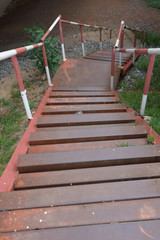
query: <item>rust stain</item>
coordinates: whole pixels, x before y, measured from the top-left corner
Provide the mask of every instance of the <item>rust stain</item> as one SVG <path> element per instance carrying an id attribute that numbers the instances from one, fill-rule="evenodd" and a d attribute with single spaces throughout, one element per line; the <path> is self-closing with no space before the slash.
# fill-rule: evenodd
<path id="1" fill-rule="evenodd" d="M 143 227 L 138 224 L 139 227 L 141 232 L 151 239 L 154 239 L 154 237 L 152 236 L 146 232 L 144 232 L 146 231 L 142 228 Z"/>
<path id="2" fill-rule="evenodd" d="M 140 210 L 140 214 L 139 215 L 140 219 L 146 219 L 155 218 L 156 216 L 156 212 L 154 208 L 153 207 L 146 204 L 144 204 L 144 205 Z"/>
<path id="3" fill-rule="evenodd" d="M 71 69 L 76 67 L 77 61 L 78 60 L 66 60 L 61 66 L 60 68 L 63 69 L 64 72 L 69 82 L 71 82 L 71 77 L 69 77 L 69 74 L 67 72 L 68 69 Z"/>

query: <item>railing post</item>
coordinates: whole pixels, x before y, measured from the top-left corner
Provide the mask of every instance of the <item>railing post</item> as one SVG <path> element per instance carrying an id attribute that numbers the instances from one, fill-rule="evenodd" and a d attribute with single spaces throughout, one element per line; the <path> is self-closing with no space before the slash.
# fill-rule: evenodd
<path id="1" fill-rule="evenodd" d="M 114 88 L 114 68 L 115 58 L 115 54 L 114 47 L 112 47 L 112 54 L 111 67 L 111 80 L 110 84 L 111 92 Z"/>
<path id="2" fill-rule="evenodd" d="M 124 31 L 123 29 L 121 33 L 120 44 L 120 48 L 123 48 L 123 43 L 124 35 Z M 123 54 L 124 53 L 120 52 L 119 60 L 119 64 L 120 68 L 122 65 L 122 60 Z"/>
<path id="3" fill-rule="evenodd" d="M 12 59 L 12 61 L 14 68 L 18 83 L 20 90 L 20 91 L 24 105 L 28 119 L 31 120 L 32 118 L 32 116 L 28 101 L 26 93 L 26 89 L 25 91 L 24 86 L 20 70 L 17 58 L 18 57 L 14 56 L 10 59 Z"/>
<path id="4" fill-rule="evenodd" d="M 141 48 L 143 48 L 143 42 L 144 32 L 142 32 L 141 39 Z"/>
<path id="5" fill-rule="evenodd" d="M 65 54 L 64 43 L 63 38 L 62 25 L 61 18 L 59 21 L 59 29 L 60 33 L 61 45 L 62 51 L 63 61 L 67 60 L 66 59 Z"/>
<path id="6" fill-rule="evenodd" d="M 144 43 L 144 49 L 146 46 L 146 44 L 148 32 L 146 32 Z"/>
<path id="7" fill-rule="evenodd" d="M 132 58 L 132 63 L 134 66 L 135 62 L 135 53 L 134 51 Z"/>
<path id="8" fill-rule="evenodd" d="M 135 30 L 134 41 L 134 46 L 136 49 L 137 36 L 137 30 Z"/>
<path id="9" fill-rule="evenodd" d="M 82 52 L 84 58 L 85 56 L 85 50 L 84 45 L 83 34 L 82 25 L 80 25 L 80 28 L 81 38 Z"/>
<path id="10" fill-rule="evenodd" d="M 112 29 L 110 29 L 110 45 L 112 45 Z"/>
<path id="11" fill-rule="evenodd" d="M 102 50 L 102 28 L 100 28 L 100 50 Z"/>
<path id="12" fill-rule="evenodd" d="M 144 115 L 145 110 L 148 94 L 149 88 L 150 86 L 151 78 L 153 70 L 155 58 L 155 55 L 151 55 L 150 58 L 148 68 L 145 82 L 143 94 L 141 105 L 141 108 L 140 113 L 143 117 Z"/>
<path id="13" fill-rule="evenodd" d="M 43 56 L 45 67 L 47 77 L 48 81 L 48 85 L 51 86 L 52 86 L 50 74 L 48 64 L 46 53 L 44 45 L 44 43 L 43 41 L 42 50 Z"/>

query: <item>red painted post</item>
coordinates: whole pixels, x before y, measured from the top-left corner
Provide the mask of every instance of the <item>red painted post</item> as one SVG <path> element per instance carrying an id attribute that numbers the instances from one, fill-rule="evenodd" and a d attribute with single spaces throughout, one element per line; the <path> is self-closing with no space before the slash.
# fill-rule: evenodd
<path id="1" fill-rule="evenodd" d="M 65 53 L 64 45 L 63 36 L 62 26 L 62 22 L 60 18 L 59 23 L 59 29 L 60 33 L 61 45 L 62 51 L 63 61 L 65 61 L 66 60 Z"/>
<path id="2" fill-rule="evenodd" d="M 147 38 L 148 32 L 146 32 L 144 43 L 144 47 L 146 47 Z"/>
<path id="3" fill-rule="evenodd" d="M 52 86 L 50 74 L 48 64 L 46 53 L 44 44 L 43 42 L 42 49 L 43 56 L 45 67 L 46 73 L 48 81 L 48 85 L 51 86 Z"/>
<path id="4" fill-rule="evenodd" d="M 85 50 L 84 45 L 83 34 L 82 25 L 80 25 L 81 41 L 82 49 L 83 58 L 85 55 Z"/>
<path id="5" fill-rule="evenodd" d="M 26 89 L 25 91 L 24 86 L 20 70 L 17 58 L 16 56 L 12 56 L 12 61 L 14 68 L 18 83 L 20 90 L 20 91 L 24 105 L 26 112 L 27 116 L 29 120 L 32 119 L 32 116 L 28 101 L 26 93 Z"/>
<path id="6" fill-rule="evenodd" d="M 112 54 L 111 67 L 111 78 L 110 87 L 112 91 L 114 88 L 114 70 L 115 58 L 115 54 L 114 47 L 112 47 Z"/>
<path id="7" fill-rule="evenodd" d="M 141 37 L 141 48 L 143 48 L 143 44 L 144 32 L 140 33 L 142 34 Z"/>
<path id="8" fill-rule="evenodd" d="M 121 21 L 120 29 L 119 30 L 118 35 L 115 46 L 116 47 L 118 48 L 119 46 L 121 35 L 122 29 L 123 31 L 124 21 Z"/>
<path id="9" fill-rule="evenodd" d="M 102 50 L 102 28 L 99 28 L 100 32 L 100 50 Z"/>
<path id="10" fill-rule="evenodd" d="M 155 55 L 151 55 L 150 58 L 148 68 L 145 82 L 143 94 L 141 105 L 141 108 L 140 113 L 143 117 L 144 115 L 145 110 L 148 94 L 149 88 L 150 86 L 151 78 L 153 70 L 155 59 Z"/>
<path id="11" fill-rule="evenodd" d="M 134 41 L 134 47 L 136 48 L 137 35 L 137 30 L 135 30 Z"/>
<path id="12" fill-rule="evenodd" d="M 112 43 L 112 29 L 110 29 L 110 46 Z"/>

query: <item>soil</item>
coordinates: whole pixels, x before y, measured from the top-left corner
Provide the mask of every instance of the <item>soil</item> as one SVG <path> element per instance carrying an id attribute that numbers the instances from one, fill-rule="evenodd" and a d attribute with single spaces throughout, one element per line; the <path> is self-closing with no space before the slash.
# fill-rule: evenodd
<path id="1" fill-rule="evenodd" d="M 0 19 L 0 51 L 20 46 L 22 43 L 26 42 L 26 36 L 23 30 L 26 27 L 30 27 L 34 25 L 49 27 L 57 16 L 60 14 L 62 15 L 63 19 L 91 24 L 100 24 L 105 26 L 114 28 L 118 28 L 121 20 L 124 20 L 126 24 L 132 27 L 138 27 L 141 29 L 151 30 L 156 32 L 160 32 L 160 9 L 148 8 L 144 0 L 93 0 L 95 1 L 87 0 L 78 1 L 74 0 L 29 0 L 24 0 L 19 3 L 17 3 L 17 7 L 14 6 L 14 9 L 7 15 L 1 18 Z M 72 33 L 74 34 L 75 30 L 71 27 L 69 25 L 65 25 L 64 32 L 68 34 Z M 54 30 L 54 35 L 58 35 L 58 28 Z"/>

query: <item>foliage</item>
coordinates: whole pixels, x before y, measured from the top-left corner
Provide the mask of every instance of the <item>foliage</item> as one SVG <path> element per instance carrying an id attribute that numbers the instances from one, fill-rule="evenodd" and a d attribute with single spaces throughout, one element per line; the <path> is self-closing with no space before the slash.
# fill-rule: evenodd
<path id="1" fill-rule="evenodd" d="M 155 139 L 154 135 L 150 134 L 149 136 L 147 136 L 148 145 L 149 144 L 153 145 L 154 143 L 154 139 Z"/>
<path id="2" fill-rule="evenodd" d="M 148 6 L 151 7 L 155 8 L 160 9 L 160 1 L 158 0 L 145 0 Z"/>
<path id="3" fill-rule="evenodd" d="M 160 35 L 156 33 L 152 32 L 148 32 L 147 35 L 146 46 L 149 47 L 151 46 L 154 47 L 160 46 Z M 142 33 L 141 32 L 137 32 L 137 38 L 141 40 Z M 145 39 L 145 34 L 144 37 Z"/>
<path id="4" fill-rule="evenodd" d="M 58 68 L 59 67 L 60 59 L 60 51 L 59 47 L 60 45 L 60 41 L 57 39 L 50 36 L 48 36 L 44 41 L 48 64 L 49 68 L 52 72 L 54 74 Z M 33 44 L 41 42 L 41 39 L 44 35 L 46 31 L 46 29 L 44 29 L 41 27 L 32 26 L 31 28 L 25 28 L 24 31 L 29 35 L 30 41 L 24 44 L 27 45 Z M 45 67 L 43 58 L 42 49 L 41 48 L 37 48 L 32 50 L 33 55 L 30 55 L 30 59 L 34 60 L 36 65 L 41 72 L 45 72 Z"/>
<path id="5" fill-rule="evenodd" d="M 20 129 L 20 125 L 22 121 L 24 115 L 24 111 L 22 111 L 21 107 L 21 103 L 19 104 L 18 105 L 17 100 L 19 100 L 19 96 L 12 90 L 12 95 L 11 99 L 7 100 L 3 99 L 5 98 L 0 99 L 0 109 L 7 108 L 7 113 L 2 111 L 0 118 L 1 125 L 0 126 L 0 175 L 1 175 L 3 171 L 11 157 L 14 151 L 14 147 L 19 138 L 16 134 Z"/>

